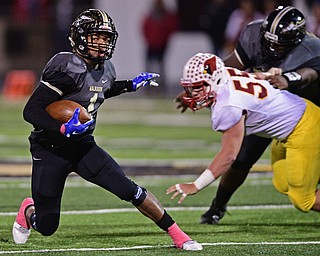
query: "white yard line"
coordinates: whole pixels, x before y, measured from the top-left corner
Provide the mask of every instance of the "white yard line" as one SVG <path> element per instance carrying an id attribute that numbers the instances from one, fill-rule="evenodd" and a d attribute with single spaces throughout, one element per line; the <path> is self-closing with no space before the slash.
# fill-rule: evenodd
<path id="1" fill-rule="evenodd" d="M 62 211 L 61 214 L 66 215 L 74 215 L 95 214 L 103 214 L 124 212 L 132 212 L 139 211 L 135 208 L 116 208 L 112 209 L 103 209 L 93 210 L 71 211 Z M 293 208 L 293 206 L 291 205 L 253 205 L 251 206 L 228 206 L 228 210 L 251 210 L 270 209 L 284 209 Z M 207 210 L 207 207 L 166 207 L 166 210 L 171 211 L 200 211 Z M 0 216 L 14 216 L 18 213 L 16 212 L 0 212 Z"/>
<path id="2" fill-rule="evenodd" d="M 134 250 L 145 249 L 166 248 L 170 248 L 174 246 L 170 245 L 142 245 L 140 246 L 123 247 L 97 248 L 78 248 L 56 249 L 29 250 L 22 250 L 0 251 L 0 254 L 22 254 L 35 253 L 58 252 L 81 252 L 104 251 L 121 251 Z M 218 246 L 257 245 L 316 245 L 320 244 L 320 241 L 307 241 L 303 242 L 298 241 L 294 242 L 287 242 L 228 242 L 206 243 L 202 243 L 203 246 Z M 82 211 L 66 211 L 60 212 L 65 215 L 90 214 L 104 214 L 118 212 L 133 212 L 138 210 L 134 208 L 117 208 L 113 209 L 88 210 Z M 230 210 L 245 210 L 268 209 L 282 209 L 293 208 L 293 205 L 257 205 L 255 206 L 231 206 L 227 208 Z M 205 207 L 170 207 L 165 209 L 169 211 L 202 211 L 208 209 Z M 0 216 L 15 216 L 17 212 L 2 212 Z"/>
<path id="3" fill-rule="evenodd" d="M 116 247 L 104 248 L 79 248 L 57 249 L 50 249 L 34 250 L 0 251 L 0 254 L 19 254 L 36 253 L 59 252 L 81 252 L 104 251 L 120 251 L 133 250 L 146 249 L 163 248 L 167 248 L 174 247 L 171 245 L 164 245 L 162 246 L 158 245 L 152 246 L 142 245 L 140 246 L 122 247 L 114 248 Z M 206 243 L 202 243 L 203 246 L 215 246 L 250 245 L 316 245 L 320 244 L 320 241 L 311 241 L 301 242 L 298 241 L 294 242 L 228 242 Z"/>

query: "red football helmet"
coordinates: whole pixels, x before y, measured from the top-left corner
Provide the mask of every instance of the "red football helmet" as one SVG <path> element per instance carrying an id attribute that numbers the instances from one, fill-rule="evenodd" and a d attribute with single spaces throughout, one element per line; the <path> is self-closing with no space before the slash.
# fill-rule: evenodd
<path id="1" fill-rule="evenodd" d="M 183 98 L 184 103 L 190 108 L 195 111 L 205 107 L 210 107 L 215 102 L 218 88 L 224 85 L 227 81 L 227 76 L 224 64 L 222 60 L 217 56 L 213 54 L 205 53 L 198 53 L 188 60 L 184 67 L 183 74 L 183 78 L 181 78 L 181 84 L 185 91 Z"/>

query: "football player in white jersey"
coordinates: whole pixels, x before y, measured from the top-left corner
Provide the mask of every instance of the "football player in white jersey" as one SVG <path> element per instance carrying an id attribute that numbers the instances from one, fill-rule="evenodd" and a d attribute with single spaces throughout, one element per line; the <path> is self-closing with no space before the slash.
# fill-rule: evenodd
<path id="1" fill-rule="evenodd" d="M 269 79 L 270 83 L 275 87 L 286 90 L 305 98 L 320 106 L 320 88 L 319 84 L 320 64 L 320 39 L 306 31 L 305 18 L 303 14 L 296 8 L 291 6 L 280 6 L 268 15 L 265 20 L 258 20 L 248 24 L 241 34 L 234 52 L 224 60 L 226 66 L 233 67 L 251 72 L 266 72 L 270 73 L 270 77 L 260 76 L 260 78 Z M 245 180 L 250 170 L 271 143 L 272 139 L 260 137 L 252 134 L 245 137 L 238 155 L 236 159 L 228 171 L 221 177 L 217 191 L 208 210 L 201 215 L 200 224 L 217 224 L 223 218 L 227 208 L 227 204 L 232 196 Z M 178 108 L 182 107 L 182 112 L 188 107 L 178 104 Z"/>
<path id="2" fill-rule="evenodd" d="M 254 134 L 258 136 L 273 139 L 272 152 L 273 184 L 278 191 L 287 195 L 294 206 L 302 212 L 308 212 L 309 210 L 320 211 L 320 192 L 317 187 L 320 176 L 320 108 L 311 102 L 287 91 L 274 88 L 267 80 L 257 79 L 256 75 L 225 66 L 222 60 L 217 56 L 207 53 L 198 53 L 188 60 L 184 67 L 181 84 L 185 91 L 183 98 L 188 107 L 195 111 L 205 107 L 211 108 L 211 118 L 213 130 L 222 132 L 221 146 L 220 150 L 206 169 L 195 181 L 190 183 L 176 184 L 168 188 L 167 194 L 173 193 L 171 199 L 175 198 L 180 195 L 178 203 L 182 203 L 186 196 L 195 194 L 216 180 L 228 170 L 237 157 L 245 135 Z"/>

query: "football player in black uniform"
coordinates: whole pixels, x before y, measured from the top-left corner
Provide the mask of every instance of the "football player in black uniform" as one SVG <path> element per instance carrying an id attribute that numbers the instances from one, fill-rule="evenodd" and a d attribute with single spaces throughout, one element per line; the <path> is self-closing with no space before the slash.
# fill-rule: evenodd
<path id="1" fill-rule="evenodd" d="M 236 48 L 232 54 L 225 59 L 225 65 L 235 67 L 242 70 L 248 69 L 252 72 L 263 72 L 272 71 L 275 66 L 277 75 L 266 76 L 261 78 L 268 79 L 273 86 L 281 89 L 285 89 L 300 96 L 310 100 L 320 107 L 320 86 L 319 82 L 320 62 L 320 39 L 306 31 L 306 21 L 304 16 L 299 10 L 291 6 L 284 7 L 280 6 L 270 14 L 265 20 L 256 21 L 248 24 L 241 34 Z M 216 196 L 213 200 L 209 210 L 202 215 L 200 221 L 201 224 L 216 224 L 225 215 L 227 204 L 233 194 L 244 182 L 252 166 L 256 163 L 270 143 L 270 139 L 263 138 L 253 135 L 245 136 L 245 138 L 236 160 L 226 174 L 221 177 Z"/>
<path id="2" fill-rule="evenodd" d="M 262 74 L 261 78 L 268 79 L 273 86 L 282 89 L 286 89 L 293 93 L 310 100 L 320 107 L 320 88 L 319 83 L 320 61 L 320 39 L 306 31 L 306 21 L 304 16 L 297 8 L 290 6 L 280 6 L 268 15 L 265 20 L 258 20 L 248 24 L 242 32 L 238 41 L 236 48 L 233 53 L 224 60 L 226 66 L 233 67 L 251 72 L 268 72 L 272 73 L 268 76 Z M 226 212 L 227 203 L 237 189 L 245 180 L 252 166 L 256 163 L 270 143 L 270 139 L 261 138 L 254 135 L 245 136 L 240 152 L 235 161 L 230 169 L 221 178 L 216 195 L 208 211 L 201 215 L 200 224 L 215 224 L 219 222 Z M 181 100 L 181 94 L 177 96 L 178 108 L 182 108 L 182 112 L 186 111 L 186 106 Z"/>
<path id="3" fill-rule="evenodd" d="M 158 84 L 153 80 L 160 75 L 152 73 L 142 73 L 131 80 L 116 80 L 116 75 L 114 67 L 110 60 L 114 51 L 118 34 L 111 18 L 106 12 L 96 9 L 90 9 L 81 13 L 72 23 L 70 39 L 73 52 L 61 52 L 52 57 L 43 70 L 40 82 L 28 101 L 23 112 L 24 119 L 33 125 L 34 129 L 29 137 L 31 154 L 33 159 L 32 176 L 32 198 L 26 198 L 22 203 L 13 226 L 13 236 L 15 243 L 26 243 L 32 228 L 45 236 L 49 236 L 55 233 L 59 225 L 62 194 L 67 176 L 73 171 L 83 178 L 111 192 L 121 199 L 132 203 L 139 211 L 152 220 L 172 238 L 174 245 L 178 248 L 186 250 L 202 250 L 202 246 L 181 230 L 154 195 L 125 176 L 124 172 L 115 160 L 105 151 L 96 144 L 93 135 L 98 109 L 104 100 L 124 93 L 136 91 L 139 87 Z M 51 103 L 61 99 L 68 99 L 80 103 L 92 116 L 92 120 L 82 124 L 78 123 L 79 108 L 75 111 L 73 116 L 67 123 L 62 123 L 49 116 L 45 109 Z"/>

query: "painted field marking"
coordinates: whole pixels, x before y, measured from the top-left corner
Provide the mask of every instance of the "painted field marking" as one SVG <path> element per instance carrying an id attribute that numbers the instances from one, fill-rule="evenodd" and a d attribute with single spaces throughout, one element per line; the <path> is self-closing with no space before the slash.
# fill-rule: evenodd
<path id="1" fill-rule="evenodd" d="M 167 248 L 173 248 L 173 245 L 155 245 L 151 246 L 145 245 L 139 246 L 124 247 L 96 248 L 79 248 L 57 249 L 28 250 L 6 251 L 0 251 L 0 254 L 22 254 L 35 253 L 58 252 L 75 252 L 110 251 L 120 251 L 144 249 Z M 204 246 L 213 246 L 252 245 L 316 245 L 320 244 L 320 241 L 307 241 L 303 242 L 298 241 L 294 242 L 228 242 L 206 243 L 200 243 Z M 86 210 L 87 211 L 64 211 L 60 213 L 63 214 L 70 215 L 75 214 L 101 214 L 119 212 L 133 212 L 138 210 L 134 208 L 116 208 L 114 209 Z M 284 209 L 293 208 L 293 205 L 258 205 L 254 206 L 231 206 L 227 209 L 234 210 L 245 210 L 268 209 Z M 172 211 L 191 211 L 206 210 L 208 207 L 168 207 L 167 210 Z M 17 212 L 4 212 L 0 214 L 0 215 L 5 216 L 15 216 Z"/>
<path id="2" fill-rule="evenodd" d="M 173 248 L 173 246 L 172 245 L 168 246 L 164 245 L 163 246 L 159 245 L 151 246 L 143 245 L 141 246 L 121 247 L 115 248 L 117 247 L 105 248 L 79 248 L 57 249 L 48 249 L 36 250 L 4 251 L 0 251 L 0 254 L 19 254 L 36 253 L 59 252 L 81 252 L 104 251 L 120 251 L 133 250 L 144 249 L 167 248 Z M 228 242 L 206 243 L 200 243 L 204 246 L 219 246 L 224 245 L 228 246 L 239 245 L 316 245 L 320 244 L 320 241 L 313 241 L 301 242 L 297 241 L 299 242 Z"/>
<path id="3" fill-rule="evenodd" d="M 74 215 L 95 214 L 119 213 L 121 212 L 125 213 L 126 212 L 134 212 L 139 211 L 135 208 L 116 208 L 112 209 L 103 209 L 93 210 L 71 211 L 62 211 L 61 214 L 66 215 Z M 271 209 L 286 209 L 293 208 L 293 206 L 291 205 L 253 205 L 251 206 L 230 206 L 229 205 L 228 210 L 250 210 Z M 207 210 L 207 207 L 165 207 L 167 211 L 200 211 Z M 14 216 L 18 213 L 16 212 L 0 212 L 0 216 Z"/>

